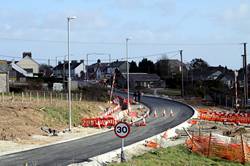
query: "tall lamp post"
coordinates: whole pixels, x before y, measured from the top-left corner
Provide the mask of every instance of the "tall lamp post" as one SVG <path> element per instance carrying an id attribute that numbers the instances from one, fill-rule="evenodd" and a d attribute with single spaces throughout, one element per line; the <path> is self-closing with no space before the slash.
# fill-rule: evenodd
<path id="1" fill-rule="evenodd" d="M 130 110 L 129 95 L 129 69 L 128 54 L 128 41 L 131 39 L 127 38 L 126 39 L 126 53 L 127 67 L 127 104 L 128 102 L 127 107 L 129 113 Z"/>
<path id="2" fill-rule="evenodd" d="M 71 131 L 72 125 L 72 119 L 71 115 L 72 111 L 71 106 L 71 75 L 70 60 L 70 20 L 76 19 L 76 17 L 74 16 L 70 17 L 67 17 L 68 38 L 68 46 L 67 44 L 68 48 L 68 99 L 69 115 L 69 131 Z"/>

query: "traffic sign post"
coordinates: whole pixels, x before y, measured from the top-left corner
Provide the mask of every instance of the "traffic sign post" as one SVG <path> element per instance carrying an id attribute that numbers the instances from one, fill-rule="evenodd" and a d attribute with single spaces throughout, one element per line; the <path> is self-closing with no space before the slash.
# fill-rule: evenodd
<path id="1" fill-rule="evenodd" d="M 121 162 L 124 162 L 125 161 L 125 157 L 123 149 L 124 147 L 124 138 L 128 136 L 130 132 L 130 128 L 129 124 L 128 124 L 125 122 L 120 122 L 116 124 L 114 128 L 114 131 L 116 135 L 117 136 L 121 138 Z"/>

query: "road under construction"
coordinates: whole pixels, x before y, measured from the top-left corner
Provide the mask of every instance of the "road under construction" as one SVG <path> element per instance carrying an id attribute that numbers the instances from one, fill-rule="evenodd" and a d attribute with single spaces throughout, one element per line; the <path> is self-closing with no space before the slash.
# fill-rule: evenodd
<path id="1" fill-rule="evenodd" d="M 22 165 L 26 163 L 30 164 L 41 165 L 67 165 L 73 163 L 77 163 L 87 161 L 92 157 L 114 150 L 119 148 L 121 140 L 115 136 L 113 131 L 106 132 L 75 140 L 67 142 L 30 150 L 6 155 L 0 157 L 0 166 L 13 165 Z M 126 136 L 125 146 L 132 144 L 158 134 L 165 131 L 170 128 L 174 127 L 192 117 L 194 113 L 193 108 L 189 106 L 179 102 L 173 100 L 147 96 L 143 96 L 142 101 L 151 111 L 150 116 L 146 120 L 148 124 L 144 127 L 139 128 L 133 126 L 130 134 L 127 138 Z M 155 110 L 159 115 L 164 113 L 169 114 L 172 112 L 175 114 L 172 116 L 160 116 L 157 118 L 154 117 Z"/>

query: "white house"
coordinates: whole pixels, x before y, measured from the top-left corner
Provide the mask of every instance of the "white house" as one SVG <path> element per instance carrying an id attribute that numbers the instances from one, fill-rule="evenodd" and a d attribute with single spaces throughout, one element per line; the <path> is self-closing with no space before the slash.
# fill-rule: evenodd
<path id="1" fill-rule="evenodd" d="M 75 61 L 77 60 L 72 60 L 70 64 L 70 70 L 71 78 L 76 79 L 84 79 L 84 76 L 86 72 L 85 65 L 83 60 L 80 60 L 80 62 Z M 68 61 L 66 61 L 63 63 L 59 62 L 57 66 L 53 68 L 53 75 L 58 78 L 68 77 Z"/>
<path id="2" fill-rule="evenodd" d="M 33 58 L 32 60 L 32 56 L 31 52 L 25 52 L 23 53 L 23 57 L 20 61 L 19 60 L 16 64 L 28 72 L 28 73 L 37 74 L 39 73 L 39 65 L 40 67 L 39 63 L 37 63 Z"/>

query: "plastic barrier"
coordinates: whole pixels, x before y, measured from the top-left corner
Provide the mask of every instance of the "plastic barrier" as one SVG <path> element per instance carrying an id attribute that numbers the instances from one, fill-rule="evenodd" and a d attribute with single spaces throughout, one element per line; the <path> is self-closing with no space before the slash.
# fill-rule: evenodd
<path id="1" fill-rule="evenodd" d="M 246 124 L 250 124 L 250 113 L 240 113 L 222 112 L 217 112 L 212 110 L 204 109 L 198 109 L 199 114 L 198 118 L 202 120 L 205 120 L 219 122 L 227 122 L 239 124 L 239 123 Z"/>
<path id="2" fill-rule="evenodd" d="M 250 161 L 250 148 L 247 143 L 248 142 L 243 142 L 243 139 L 238 139 L 238 141 L 231 141 L 231 138 L 229 137 L 222 136 L 218 136 L 218 134 L 212 134 L 209 136 L 204 136 L 194 135 L 186 140 L 186 145 L 192 152 L 209 157 L 217 157 L 225 159 L 232 161 L 235 161 L 243 163 L 248 162 Z"/>
<path id="3" fill-rule="evenodd" d="M 112 127 L 116 125 L 117 121 L 114 117 L 104 117 L 102 118 L 82 118 L 82 126 L 85 127 L 94 127 L 98 128 L 103 127 Z"/>

